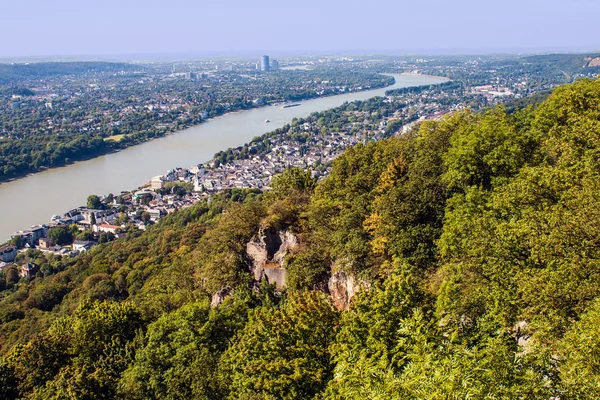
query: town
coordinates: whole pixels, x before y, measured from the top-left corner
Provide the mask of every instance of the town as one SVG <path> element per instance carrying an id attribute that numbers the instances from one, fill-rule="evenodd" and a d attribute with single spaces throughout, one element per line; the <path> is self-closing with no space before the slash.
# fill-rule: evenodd
<path id="1" fill-rule="evenodd" d="M 319 71 L 320 77 L 293 89 L 297 91 L 311 90 L 319 96 L 330 90 L 341 92 L 363 89 L 360 82 L 375 86 L 384 83 L 365 72 L 354 80 L 347 80 L 359 71 L 422 73 L 448 77 L 449 81 L 436 85 L 389 90 L 385 96 L 346 104 L 334 109 L 316 113 L 254 139 L 249 144 L 217 153 L 211 161 L 188 168 L 176 168 L 151 178 L 138 189 L 114 195 L 90 195 L 87 205 L 52 217 L 51 221 L 13 233 L 9 242 L 0 247 L 0 270 L 15 261 L 19 262 L 20 277 L 34 276 L 37 272 L 35 263 L 19 261 L 19 254 L 34 251 L 49 255 L 70 257 L 89 250 L 95 245 L 120 238 L 135 230 L 144 230 L 165 216 L 223 191 L 248 190 L 267 191 L 274 176 L 291 167 L 309 169 L 316 178 L 323 179 L 328 175 L 333 160 L 349 147 L 392 136 L 406 134 L 422 121 L 439 119 L 445 115 L 465 109 L 479 110 L 491 105 L 524 100 L 532 93 L 545 93 L 565 80 L 564 74 L 556 72 L 547 59 L 530 58 L 515 67 L 514 60 L 474 57 L 457 60 L 413 58 L 356 59 L 337 57 L 284 60 L 281 65 L 264 56 L 257 62 L 216 62 L 178 64 L 176 68 L 194 72 L 164 72 L 165 66 L 153 67 L 162 73 L 152 77 L 136 77 L 141 89 L 148 81 L 157 87 L 169 82 L 163 89 L 146 92 L 155 94 L 154 101 L 145 95 L 132 95 L 137 103 L 128 105 L 119 103 L 111 105 L 112 112 L 133 114 L 141 109 L 159 113 L 157 123 L 164 130 L 179 129 L 182 116 L 205 118 L 221 111 L 203 111 L 182 100 L 183 93 L 189 93 L 189 85 L 201 82 L 217 85 L 221 92 L 238 88 L 240 82 L 262 82 L 268 85 L 245 96 L 258 106 L 292 98 L 288 95 L 260 97 L 259 93 L 276 84 L 272 79 L 295 79 L 276 74 L 283 68 L 297 68 L 303 71 Z M 68 104 L 79 97 L 76 86 L 88 80 L 74 81 L 63 85 L 55 80 L 52 88 L 37 88 L 33 96 L 25 100 L 12 99 L 20 104 L 15 110 L 22 112 L 30 101 L 43 103 L 44 112 L 54 111 L 54 104 Z M 125 121 L 124 115 L 87 121 L 92 124 L 49 124 L 50 132 L 77 125 L 81 132 L 112 128 L 103 140 L 128 140 L 120 124 Z M 87 95 L 108 99 L 106 90 L 117 90 L 116 82 L 101 84 L 97 83 L 88 84 Z M 597 60 L 578 55 L 586 65 L 571 77 L 597 76 L 597 67 L 587 68 Z M 241 72 L 258 71 L 259 75 L 242 77 Z M 131 83 L 118 89 L 128 91 L 136 86 Z M 217 97 L 208 94 L 207 103 L 213 104 Z M 59 96 L 49 95 L 59 89 L 67 92 Z M 215 69 L 212 73 L 199 72 L 209 68 Z M 338 79 L 324 80 L 326 74 Z M 114 73 L 115 79 L 120 79 L 121 73 Z M 45 95 L 57 99 L 52 102 Z"/>
<path id="2" fill-rule="evenodd" d="M 249 189 L 259 191 L 268 190 L 274 176 L 291 167 L 311 170 L 314 176 L 323 179 L 328 175 L 333 160 L 351 146 L 392 136 L 405 134 L 422 121 L 438 119 L 447 114 L 469 107 L 482 106 L 490 101 L 480 93 L 466 96 L 462 87 L 450 81 L 442 84 L 391 91 L 386 96 L 347 104 L 331 110 L 315 113 L 303 119 L 295 119 L 288 125 L 257 138 L 243 146 L 217 153 L 212 161 L 189 168 L 175 168 L 162 175 L 153 177 L 136 190 L 102 196 L 91 195 L 86 205 L 52 217 L 50 222 L 34 226 L 14 233 L 8 244 L 0 248 L 1 259 L 0 270 L 17 259 L 19 253 L 33 250 L 57 256 L 74 256 L 98 244 L 124 237 L 132 230 L 144 230 L 165 216 L 225 190 Z M 34 275 L 38 272 L 34 263 L 23 263 L 20 267 L 22 277 Z M 491 100 L 505 98 L 501 93 Z"/>

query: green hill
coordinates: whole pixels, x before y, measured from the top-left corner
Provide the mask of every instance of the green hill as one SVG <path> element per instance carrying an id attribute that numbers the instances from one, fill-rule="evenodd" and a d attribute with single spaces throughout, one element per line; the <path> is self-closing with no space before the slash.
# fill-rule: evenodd
<path id="1" fill-rule="evenodd" d="M 558 88 L 539 106 L 508 113 L 501 107 L 477 114 L 465 110 L 436 122 L 426 122 L 410 134 L 351 148 L 334 162 L 330 176 L 317 184 L 306 172 L 292 168 L 275 179 L 271 192 L 235 191 L 224 193 L 169 216 L 145 232 L 132 232 L 127 238 L 101 245 L 74 259 L 39 260 L 43 272 L 34 280 L 19 282 L 10 268 L 2 274 L 0 390 L 4 398 L 59 399 L 508 399 L 592 399 L 600 392 L 600 103 L 600 80 L 586 80 Z M 267 254 L 266 270 L 277 266 L 283 240 L 298 242 L 285 251 L 286 290 L 255 280 L 257 263 L 248 244 Z"/>

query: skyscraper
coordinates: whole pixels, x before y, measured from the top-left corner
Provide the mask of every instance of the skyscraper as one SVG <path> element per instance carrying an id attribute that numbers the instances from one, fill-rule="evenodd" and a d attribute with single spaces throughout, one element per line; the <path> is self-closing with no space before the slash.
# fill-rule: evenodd
<path id="1" fill-rule="evenodd" d="M 269 61 L 269 56 L 267 55 L 263 55 L 260 62 L 261 71 L 265 71 L 263 72 L 269 71 L 269 66 L 270 68 Z"/>
<path id="2" fill-rule="evenodd" d="M 271 60 L 270 67 L 270 69 L 275 71 L 279 69 L 279 65 L 277 60 Z"/>

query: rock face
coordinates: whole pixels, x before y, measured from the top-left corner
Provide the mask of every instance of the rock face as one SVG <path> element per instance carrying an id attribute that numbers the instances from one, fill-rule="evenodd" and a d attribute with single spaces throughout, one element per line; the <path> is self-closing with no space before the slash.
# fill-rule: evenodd
<path id="1" fill-rule="evenodd" d="M 212 308 L 216 307 L 223 303 L 224 300 L 232 295 L 232 291 L 231 290 L 227 288 L 223 288 L 214 294 L 211 301 L 211 308 Z"/>
<path id="2" fill-rule="evenodd" d="M 286 271 L 282 268 L 285 257 L 288 253 L 298 245 L 298 241 L 293 233 L 286 231 L 275 231 L 268 229 L 261 229 L 256 237 L 246 245 L 246 252 L 252 261 L 251 270 L 254 274 L 255 279 L 259 281 L 265 278 L 270 283 L 274 283 L 279 287 L 283 288 L 286 284 Z"/>
<path id="3" fill-rule="evenodd" d="M 348 310 L 350 302 L 356 293 L 358 289 L 357 283 L 352 275 L 349 275 L 341 271 L 332 274 L 327 285 L 335 307 L 339 310 Z"/>
<path id="4" fill-rule="evenodd" d="M 522 320 L 516 323 L 512 330 L 515 336 L 515 339 L 522 352 L 526 354 L 532 352 L 533 339 L 530 332 L 528 321 Z"/>

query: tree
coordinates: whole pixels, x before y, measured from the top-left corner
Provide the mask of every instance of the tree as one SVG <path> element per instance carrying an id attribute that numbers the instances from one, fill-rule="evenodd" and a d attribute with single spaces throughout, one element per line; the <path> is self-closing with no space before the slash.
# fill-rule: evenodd
<path id="1" fill-rule="evenodd" d="M 67 226 L 57 226 L 52 228 L 48 232 L 48 238 L 52 240 L 59 245 L 69 244 L 73 242 L 73 236 Z"/>
<path id="2" fill-rule="evenodd" d="M 100 199 L 97 195 L 89 195 L 87 199 L 87 207 L 90 209 L 101 209 L 103 205 Z"/>
<path id="3" fill-rule="evenodd" d="M 251 313 L 250 320 L 224 355 L 222 360 L 223 376 L 231 390 L 230 398 L 267 398 L 290 399 L 311 399 L 323 389 L 332 374 L 329 347 L 334 338 L 338 315 L 322 294 L 315 292 L 304 292 L 290 295 L 281 307 L 264 306 Z"/>
<path id="4" fill-rule="evenodd" d="M 149 213 L 145 211 L 141 213 L 140 218 L 143 223 L 144 221 L 144 224 L 148 224 L 150 221 L 151 217 Z"/>
<path id="5" fill-rule="evenodd" d="M 595 398 L 600 391 L 600 300 L 596 299 L 584 314 L 580 321 L 572 325 L 559 345 L 561 357 L 559 367 L 561 380 L 570 398 Z"/>
<path id="6" fill-rule="evenodd" d="M 115 239 L 115 235 L 111 232 L 101 232 L 98 239 L 98 243 L 106 243 L 114 240 Z"/>
<path id="7" fill-rule="evenodd" d="M 419 329 L 430 329 L 430 323 L 425 319 L 421 309 L 427 306 L 425 294 L 419 289 L 415 279 L 402 273 L 394 274 L 382 284 L 359 293 L 349 311 L 343 315 L 340 329 L 332 348 L 333 358 L 335 365 L 334 378 L 329 384 L 328 392 L 330 396 L 341 398 L 369 398 L 368 393 L 376 392 L 388 377 L 388 372 L 398 376 L 406 366 L 412 343 L 411 335 L 400 328 L 417 313 L 417 324 L 422 325 Z"/>
<path id="8" fill-rule="evenodd" d="M 127 399 L 163 399 L 222 398 L 227 394 L 227 388 L 220 384 L 218 365 L 220 357 L 227 347 L 232 336 L 243 327 L 247 319 L 249 298 L 237 293 L 232 297 L 227 299 L 219 307 L 211 309 L 207 302 L 196 302 L 188 304 L 173 312 L 167 313 L 148 326 L 145 346 L 137 352 L 135 361 L 123 375 L 120 384 L 120 393 Z"/>
<path id="9" fill-rule="evenodd" d="M 14 372 L 12 368 L 5 363 L 4 361 L 0 360 L 0 397 L 7 400 L 17 399 L 19 396 L 19 394 L 16 377 L 14 376 Z"/>
<path id="10" fill-rule="evenodd" d="M 11 365 L 18 367 L 18 376 L 23 382 L 21 391 L 22 395 L 32 392 L 31 399 L 64 398 L 113 399 L 116 395 L 117 384 L 121 374 L 131 361 L 132 341 L 142 326 L 141 316 L 137 308 L 130 303 L 104 302 L 95 301 L 82 303 L 71 316 L 55 321 L 45 336 L 31 342 L 11 358 Z"/>
<path id="11" fill-rule="evenodd" d="M 6 282 L 7 285 L 11 286 L 19 282 L 20 276 L 19 278 L 19 273 L 16 266 L 12 265 L 14 266 L 10 266 L 4 270 Z"/>
<path id="12" fill-rule="evenodd" d="M 271 191 L 274 197 L 280 199 L 286 197 L 295 192 L 312 192 L 316 185 L 317 178 L 313 177 L 310 170 L 304 170 L 300 168 L 292 167 L 287 169 L 281 174 L 274 178 L 271 187 Z"/>
<path id="13" fill-rule="evenodd" d="M 90 230 L 83 230 L 85 231 L 81 231 L 77 236 L 78 241 L 79 240 L 86 241 L 90 241 L 94 239 L 94 233 Z"/>
<path id="14" fill-rule="evenodd" d="M 15 236 L 14 236 L 10 239 L 9 244 L 14 246 L 18 248 L 21 248 L 23 245 L 22 241 L 22 237 L 18 235 L 17 235 Z"/>

